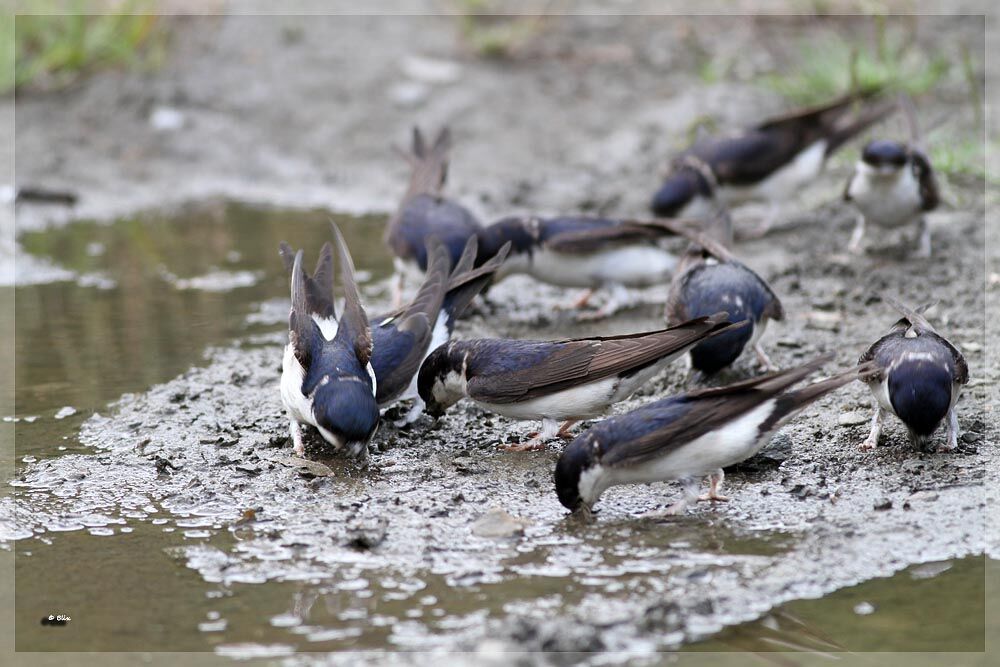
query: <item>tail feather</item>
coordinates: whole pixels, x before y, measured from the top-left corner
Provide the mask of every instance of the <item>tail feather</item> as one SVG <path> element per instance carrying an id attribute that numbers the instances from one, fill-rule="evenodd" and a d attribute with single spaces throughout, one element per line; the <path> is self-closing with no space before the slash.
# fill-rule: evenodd
<path id="1" fill-rule="evenodd" d="M 415 297 L 404 313 L 404 317 L 417 313 L 423 313 L 432 322 L 441 309 L 445 294 L 448 287 L 450 264 L 450 255 L 446 247 L 434 237 L 427 242 L 428 266 L 425 278 Z"/>
<path id="2" fill-rule="evenodd" d="M 333 266 L 332 249 L 329 243 L 325 243 L 321 249 L 314 273 L 310 276 L 305 270 L 301 268 L 305 308 L 303 312 L 326 319 L 335 319 L 335 315 L 333 295 Z M 286 242 L 280 242 L 279 251 L 289 276 L 293 276 L 294 265 L 296 254 Z"/>
<path id="3" fill-rule="evenodd" d="M 815 382 L 802 388 L 784 393 L 778 400 L 780 406 L 776 413 L 776 417 L 783 419 L 803 409 L 815 401 L 829 393 L 853 381 L 864 378 L 877 370 L 875 362 L 867 362 L 833 375 L 829 378 Z"/>
<path id="4" fill-rule="evenodd" d="M 448 160 L 451 144 L 451 135 L 448 127 L 443 127 L 439 132 L 432 145 L 428 146 L 420 129 L 414 126 L 411 152 L 405 156 L 412 169 L 406 198 L 425 193 L 439 195 L 447 180 Z"/>
<path id="5" fill-rule="evenodd" d="M 459 273 L 457 268 L 464 266 L 467 261 L 470 266 L 474 263 L 476 254 L 474 243 L 469 243 L 449 281 L 449 290 L 445 297 L 443 307 L 447 315 L 446 324 L 449 332 L 453 331 L 455 323 L 462 315 L 477 295 L 491 283 L 494 274 L 504 262 L 511 248 L 511 243 L 507 241 L 492 258 L 477 268 Z M 471 246 L 472 252 L 468 253 Z"/>
<path id="6" fill-rule="evenodd" d="M 920 330 L 936 333 L 935 329 L 930 323 L 922 314 L 925 311 L 937 303 L 935 301 L 916 309 L 912 309 L 906 306 L 889 295 L 883 294 L 882 299 L 900 313 L 910 326 Z"/>
<path id="7" fill-rule="evenodd" d="M 331 223 L 338 248 L 339 259 L 341 266 L 341 279 L 345 300 L 337 337 L 350 341 L 353 345 L 357 359 L 364 365 L 370 361 L 373 343 L 369 321 L 361 301 L 354 275 L 354 264 L 342 234 L 335 223 Z"/>
<path id="8" fill-rule="evenodd" d="M 829 156 L 847 142 L 871 126 L 893 113 L 897 108 L 897 104 L 893 102 L 888 102 L 880 105 L 867 107 L 859 112 L 857 116 L 845 121 L 842 117 L 838 119 L 827 138 L 826 155 Z"/>
<path id="9" fill-rule="evenodd" d="M 307 292 L 302 265 L 303 251 L 299 250 L 294 256 L 292 265 L 290 285 L 291 307 L 289 317 L 289 340 L 296 358 L 307 371 L 311 364 L 315 325 L 309 312 Z"/>
<path id="10" fill-rule="evenodd" d="M 755 390 L 767 393 L 778 393 L 801 381 L 827 363 L 832 360 L 834 356 L 831 352 L 801 365 L 793 368 L 777 371 L 720 387 L 697 389 L 686 393 L 690 397 L 707 397 L 734 394 L 750 390 Z"/>
<path id="11" fill-rule="evenodd" d="M 476 235 L 472 235 L 467 240 L 462 253 L 452 270 L 452 276 L 460 275 L 473 269 L 475 265 L 475 261 L 478 253 L 478 239 Z"/>

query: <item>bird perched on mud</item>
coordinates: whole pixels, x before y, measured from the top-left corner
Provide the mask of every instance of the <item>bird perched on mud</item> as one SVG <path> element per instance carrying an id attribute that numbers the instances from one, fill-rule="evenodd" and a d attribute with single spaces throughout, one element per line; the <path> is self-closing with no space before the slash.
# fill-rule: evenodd
<path id="1" fill-rule="evenodd" d="M 869 449 L 877 446 L 885 414 L 891 412 L 906 425 L 912 442 L 921 451 L 927 450 L 931 437 L 946 417 L 948 422 L 946 443 L 938 447 L 938 451 L 950 451 L 956 449 L 959 431 L 955 407 L 963 386 L 969 381 L 967 363 L 961 352 L 951 343 L 939 334 L 918 310 L 912 310 L 888 296 L 883 296 L 884 300 L 902 314 L 902 318 L 895 323 L 888 334 L 876 341 L 860 358 L 859 363 L 872 362 L 878 371 L 864 379 L 877 402 L 870 432 L 860 448 Z"/>
<path id="2" fill-rule="evenodd" d="M 918 224 L 917 251 L 918 257 L 929 257 L 931 253 L 931 235 L 924 214 L 936 208 L 939 202 L 939 192 L 931 162 L 921 150 L 904 143 L 886 140 L 873 140 L 866 145 L 844 192 L 844 199 L 853 203 L 859 212 L 848 247 L 849 252 L 860 253 L 866 222 L 881 227 L 895 228 L 914 222 Z"/>
<path id="3" fill-rule="evenodd" d="M 419 374 L 418 389 L 431 415 L 440 416 L 449 407 L 466 396 L 483 409 L 514 419 L 543 421 L 543 431 L 532 434 L 530 442 L 505 447 L 517 451 L 538 449 L 552 436 L 569 437 L 568 429 L 577 421 L 601 415 L 613 404 L 625 399 L 659 373 L 667 365 L 703 339 L 739 327 L 728 322 L 724 312 L 704 317 L 663 330 L 646 333 L 556 341 L 536 341 L 501 339 L 453 341 L 433 352 L 424 363 Z M 557 430 L 559 420 L 565 422 Z"/>
<path id="4" fill-rule="evenodd" d="M 294 258 L 291 275 L 291 307 L 289 319 L 289 340 L 284 353 L 280 388 L 282 399 L 288 414 L 295 453 L 300 456 L 305 455 L 300 425 L 304 423 L 314 426 L 327 442 L 356 456 L 366 456 L 368 443 L 376 431 L 379 423 L 375 375 L 371 365 L 372 341 L 371 329 L 356 287 L 353 263 L 339 229 L 334 224 L 333 229 L 337 244 L 345 302 L 338 322 L 335 316 L 332 295 L 332 255 L 329 244 L 324 245 L 314 274 L 307 280 L 302 265 L 303 251 L 299 251 Z"/>
<path id="5" fill-rule="evenodd" d="M 469 210 L 457 203 L 442 196 L 441 191 L 446 182 L 448 169 L 448 155 L 451 145 L 450 128 L 442 128 L 432 144 L 428 145 L 419 129 L 414 127 L 411 153 L 400 152 L 409 163 L 412 169 L 408 188 L 398 209 L 388 222 L 383 239 L 395 258 L 394 263 L 397 276 L 394 289 L 394 303 L 398 306 L 402 301 L 403 276 L 408 267 L 416 267 L 423 271 L 427 270 L 428 259 L 426 250 L 428 239 L 434 236 L 448 249 L 452 265 L 457 264 L 468 239 L 480 229 L 480 223 Z"/>
<path id="6" fill-rule="evenodd" d="M 691 368 L 706 375 L 711 375 L 734 363 L 746 347 L 752 348 L 764 370 L 776 370 L 762 347 L 760 339 L 769 321 L 785 319 L 782 303 L 763 278 L 735 258 L 725 245 L 725 239 L 731 239 L 732 229 L 727 212 L 719 209 L 712 225 L 706 226 L 706 232 L 692 236 L 692 243 L 682 259 L 671 283 L 666 306 L 666 320 L 669 325 L 723 310 L 727 311 L 731 322 L 749 321 L 749 326 L 713 337 L 698 344 L 690 350 Z"/>
<path id="7" fill-rule="evenodd" d="M 581 315 L 581 319 L 597 319 L 614 313 L 628 298 L 626 287 L 646 287 L 667 282 L 677 265 L 677 252 L 667 246 L 669 239 L 679 234 L 684 225 L 675 220 L 625 220 L 580 216 L 545 218 L 522 216 L 505 218 L 485 227 L 478 233 L 480 254 L 488 256 L 505 243 L 511 242 L 511 254 L 497 273 L 497 281 L 513 274 L 527 274 L 540 281 L 556 286 L 583 288 L 588 291 L 574 303 L 574 307 L 584 307 L 595 289 L 605 288 L 611 289 L 611 297 L 600 309 Z"/>
<path id="8" fill-rule="evenodd" d="M 843 144 L 892 112 L 896 105 L 889 103 L 857 107 L 878 91 L 866 91 L 846 95 L 828 104 L 801 109 L 765 121 L 741 132 L 728 136 L 701 139 L 674 160 L 670 173 L 651 201 L 651 210 L 658 216 L 687 218 L 702 215 L 710 211 L 716 197 L 728 205 L 760 199 L 771 204 L 771 212 L 759 231 L 764 232 L 778 215 L 780 207 L 820 174 L 828 158 Z"/>
<path id="9" fill-rule="evenodd" d="M 719 494 L 724 477 L 722 469 L 748 458 L 763 448 L 773 434 L 797 413 L 819 398 L 857 378 L 867 367 L 859 366 L 798 389 L 790 389 L 830 360 L 831 356 L 824 356 L 798 367 L 761 376 L 724 387 L 697 390 L 659 400 L 628 413 L 603 420 L 579 436 L 564 449 L 555 469 L 555 486 L 560 502 L 573 512 L 588 515 L 601 494 L 610 486 L 676 480 L 682 483 L 683 497 L 666 510 L 667 515 L 680 513 L 697 498 L 700 479 L 706 475 L 710 476 L 710 491 L 700 499 L 721 501 L 727 499 Z"/>
<path id="10" fill-rule="evenodd" d="M 417 374 L 421 364 L 430 352 L 449 340 L 457 320 L 475 297 L 488 284 L 506 256 L 510 246 L 502 246 L 499 253 L 478 268 L 473 268 L 476 257 L 476 240 L 469 238 L 457 264 L 451 269 L 448 249 L 432 237 L 427 245 L 428 267 L 424 281 L 412 302 L 404 307 L 371 318 L 373 347 L 371 361 L 377 387 L 375 395 L 380 409 L 398 402 L 412 399 L 413 404 L 408 414 L 397 426 L 414 422 L 423 411 L 423 403 L 417 391 Z M 331 286 L 327 267 L 330 261 L 329 244 L 325 244 L 314 276 L 305 275 L 307 294 L 314 293 L 319 295 L 312 300 L 320 306 L 315 316 L 322 323 L 321 330 L 327 338 L 334 338 L 338 324 L 333 313 Z M 294 260 L 291 249 L 282 242 L 280 252 L 289 270 Z"/>

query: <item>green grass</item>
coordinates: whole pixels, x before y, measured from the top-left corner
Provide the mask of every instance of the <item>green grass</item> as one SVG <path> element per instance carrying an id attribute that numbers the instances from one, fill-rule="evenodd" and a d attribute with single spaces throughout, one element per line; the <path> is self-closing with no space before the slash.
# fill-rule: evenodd
<path id="1" fill-rule="evenodd" d="M 500 8 L 500 4 L 486 0 L 457 0 L 456 4 L 459 23 L 459 30 L 463 41 L 477 54 L 482 57 L 499 59 L 512 57 L 539 32 L 541 25 L 541 18 L 536 16 L 504 16 L 491 14 Z"/>
<path id="2" fill-rule="evenodd" d="M 987 175 L 985 164 L 985 147 L 980 139 L 962 139 L 960 140 L 950 140 L 932 141 L 928 149 L 930 161 L 936 171 L 951 176 L 971 176 L 986 179 Z"/>
<path id="3" fill-rule="evenodd" d="M 115 14 L 89 15 L 83 13 L 36 15 L 20 15 L 13 18 L 14 29 L 0 31 L 0 50 L 14 54 L 14 66 L 5 68 L 0 84 L 0 92 L 26 88 L 50 90 L 65 87 L 82 75 L 103 67 L 154 65 L 162 58 L 166 35 L 158 16 L 130 13 L 141 6 L 139 2 L 127 2 Z M 78 2 L 70 6 L 82 10 L 84 5 Z M 65 6 L 52 4 L 50 9 Z M 13 38 L 13 50 L 8 42 Z M 44 4 L 38 11 L 44 11 Z"/>
<path id="4" fill-rule="evenodd" d="M 928 91 L 950 71 L 951 63 L 940 53 L 925 53 L 912 46 L 903 33 L 884 29 L 883 23 L 876 21 L 877 40 L 873 48 L 867 47 L 859 41 L 848 41 L 834 37 L 804 42 L 799 47 L 798 65 L 790 71 L 765 75 L 761 82 L 784 96 L 800 104 L 814 104 L 829 100 L 851 89 L 881 88 L 887 91 L 903 92 L 916 96 Z"/>

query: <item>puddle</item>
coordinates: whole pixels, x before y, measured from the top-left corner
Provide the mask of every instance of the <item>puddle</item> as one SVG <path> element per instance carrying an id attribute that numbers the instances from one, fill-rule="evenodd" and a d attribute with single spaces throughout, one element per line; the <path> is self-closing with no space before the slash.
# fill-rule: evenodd
<path id="1" fill-rule="evenodd" d="M 802 651 L 815 653 L 874 652 L 984 652 L 986 635 L 985 556 L 922 564 L 908 568 L 891 577 L 877 579 L 837 591 L 819 600 L 801 600 L 785 604 L 756 621 L 726 629 L 710 640 L 691 645 L 685 650 L 710 652 L 727 651 L 771 652 L 778 651 Z M 993 568 L 1000 562 L 990 561 Z"/>
<path id="2" fill-rule="evenodd" d="M 216 203 L 188 208 L 176 217 L 145 215 L 105 225 L 84 222 L 22 236 L 23 248 L 81 278 L 17 287 L 17 422 L 0 424 L 0 437 L 17 434 L 14 495 L 0 501 L 0 545 L 16 553 L 18 650 L 208 650 L 231 658 L 279 658 L 293 652 L 386 649 L 477 650 L 497 641 L 504 650 L 566 651 L 603 650 L 650 656 L 752 619 L 785 601 L 816 596 L 917 563 L 951 559 L 981 549 L 981 487 L 974 486 L 983 463 L 976 451 L 925 459 L 894 451 L 864 475 L 834 410 L 814 410 L 784 431 L 797 456 L 727 476 L 727 505 L 700 504 L 687 516 L 658 524 L 635 516 L 667 504 L 678 491 L 673 485 L 622 487 L 606 493 L 596 525 L 570 522 L 552 492 L 551 474 L 559 448 L 523 456 L 497 451 L 497 442 L 528 429 L 464 406 L 433 426 L 427 422 L 407 431 L 381 428 L 368 469 L 336 456 L 306 470 L 291 460 L 277 386 L 287 307 L 287 281 L 276 251 L 278 241 L 315 248 L 330 237 L 327 212 L 291 213 Z M 606 324 L 578 326 L 554 308 L 567 294 L 514 279 L 491 289 L 489 306 L 462 323 L 462 335 L 559 335 L 652 329 L 660 323 L 662 293 Z M 338 219 L 365 277 L 364 291 L 373 308 L 384 307 L 390 262 L 381 244 L 380 219 Z M 963 574 L 960 562 L 945 571 L 934 563 L 885 585 L 899 594 Z M 812 604 L 835 619 L 880 620 L 891 605 L 871 594 L 873 613 L 860 617 L 836 594 Z M 524 529 L 500 538 L 478 536 L 473 527 L 493 506 L 514 517 Z M 682 374 L 668 373 L 619 410 L 682 385 Z M 919 511 L 908 509 L 913 487 L 935 489 L 934 499 L 913 500 Z M 65 613 L 73 620 L 60 628 L 40 624 L 42 616 Z M 895 501 L 890 511 L 872 512 L 873 501 L 889 496 Z"/>
<path id="3" fill-rule="evenodd" d="M 71 276 L 102 276 L 104 283 L 77 279 L 17 286 L 15 299 L 16 335 L 16 415 L 40 417 L 36 422 L 15 427 L 19 454 L 52 453 L 51 443 L 58 442 L 87 416 L 122 396 L 168 380 L 201 361 L 206 348 L 250 333 L 277 330 L 287 313 L 262 323 L 250 317 L 271 299 L 287 300 L 287 279 L 276 248 L 282 239 L 297 247 L 316 247 L 330 238 L 330 214 L 324 211 L 287 211 L 245 207 L 228 202 L 186 207 L 177 215 L 146 214 L 109 224 L 82 222 L 46 231 L 26 233 L 19 238 L 25 251 L 66 268 Z M 353 251 L 364 258 L 371 291 L 392 269 L 380 245 L 382 218 L 341 218 L 337 219 Z M 52 417 L 66 405 L 79 412 L 65 424 L 52 424 Z"/>

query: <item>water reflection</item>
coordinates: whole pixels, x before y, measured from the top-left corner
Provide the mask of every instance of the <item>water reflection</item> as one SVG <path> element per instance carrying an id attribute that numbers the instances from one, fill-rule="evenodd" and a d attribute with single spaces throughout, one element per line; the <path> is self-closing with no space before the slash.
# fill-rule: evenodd
<path id="1" fill-rule="evenodd" d="M 146 214 L 107 225 L 83 222 L 53 230 L 25 233 L 21 239 L 24 249 L 92 279 L 23 286 L 16 288 L 16 412 L 18 416 L 51 415 L 67 404 L 81 410 L 81 419 L 127 392 L 136 392 L 174 377 L 199 360 L 207 347 L 253 331 L 246 318 L 256 304 L 269 299 L 287 298 L 287 281 L 276 251 L 281 239 L 297 247 L 316 248 L 331 237 L 327 211 L 296 212 L 251 208 L 228 202 L 187 207 L 177 215 Z M 387 276 L 392 266 L 380 243 L 382 217 L 338 219 L 359 264 L 374 280 Z M 18 452 L 41 451 L 52 443 L 52 434 L 39 432 L 41 421 L 34 424 L 18 423 Z"/>

